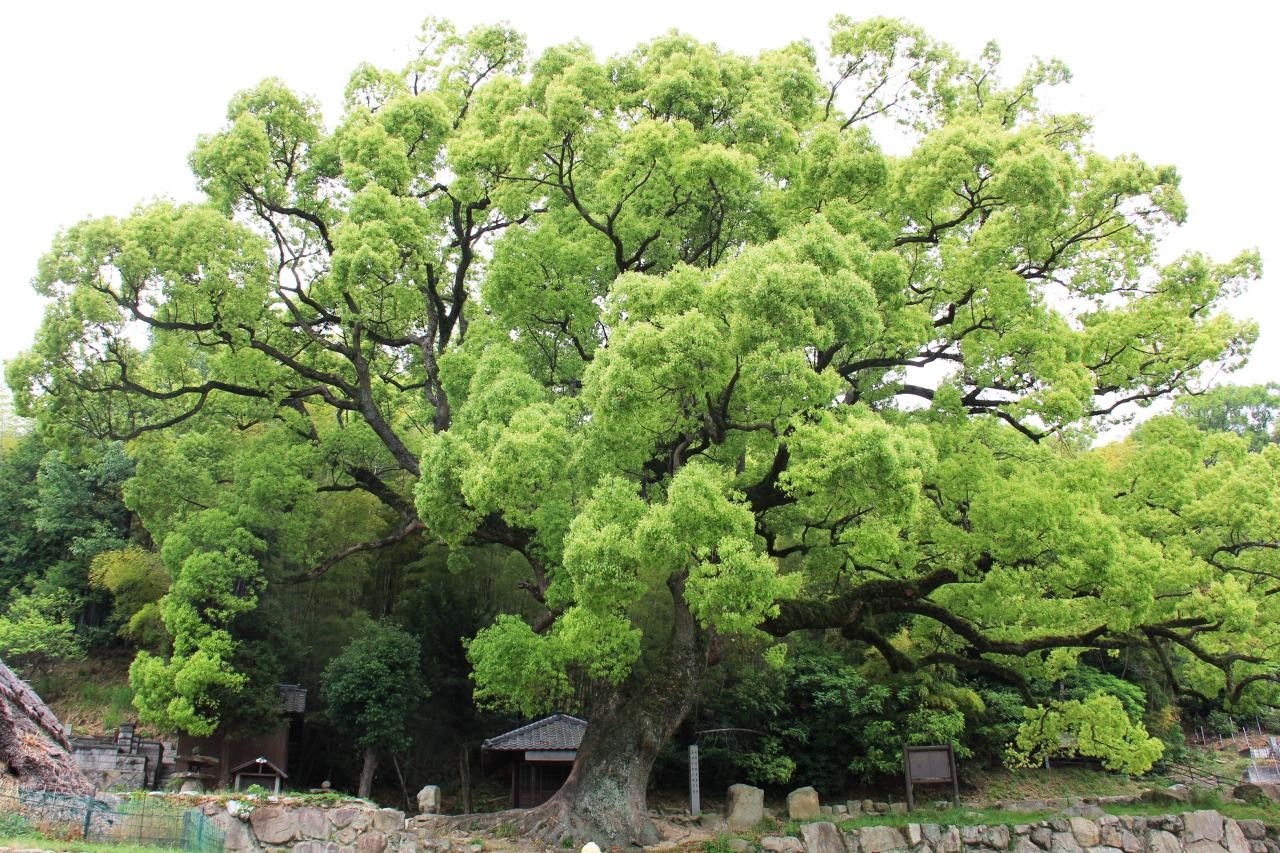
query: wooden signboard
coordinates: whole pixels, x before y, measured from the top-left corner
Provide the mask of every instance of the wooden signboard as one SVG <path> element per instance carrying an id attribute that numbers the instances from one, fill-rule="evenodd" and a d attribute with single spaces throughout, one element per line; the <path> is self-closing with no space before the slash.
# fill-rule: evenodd
<path id="1" fill-rule="evenodd" d="M 953 788 L 954 803 L 959 804 L 958 779 L 952 745 L 907 746 L 904 750 L 904 771 L 908 808 L 914 810 L 913 784 L 936 784 L 950 782 Z"/>

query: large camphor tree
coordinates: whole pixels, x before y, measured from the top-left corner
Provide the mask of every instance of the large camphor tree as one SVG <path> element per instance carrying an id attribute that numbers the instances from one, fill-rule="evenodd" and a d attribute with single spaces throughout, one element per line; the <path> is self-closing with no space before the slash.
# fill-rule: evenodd
<path id="1" fill-rule="evenodd" d="M 23 411 L 92 435 L 136 439 L 222 418 L 248 436 L 281 433 L 291 444 L 260 460 L 297 501 L 307 490 L 356 489 L 386 505 L 383 531 L 318 557 L 304 574 L 316 578 L 349 556 L 419 538 L 451 546 L 463 571 L 470 545 L 500 546 L 522 554 L 536 617 L 505 616 L 469 641 L 477 700 L 531 713 L 572 703 L 591 717 L 568 784 L 523 824 L 546 835 L 632 842 L 650 837 L 644 790 L 656 755 L 687 715 L 707 667 L 732 650 L 776 661 L 791 631 L 836 630 L 898 670 L 941 666 L 1029 684 L 1062 673 L 1083 650 L 1147 647 L 1181 688 L 1238 700 L 1273 684 L 1274 599 L 1276 515 L 1248 511 L 1276 493 L 1276 448 L 1250 455 L 1229 436 L 1210 448 L 1190 426 L 1166 447 L 1157 428 L 1110 452 L 1088 450 L 1099 425 L 1243 360 L 1256 331 L 1217 310 L 1259 267 L 1251 254 L 1221 265 L 1195 254 L 1158 266 L 1157 239 L 1185 216 L 1175 170 L 1092 150 L 1087 118 L 1044 110 L 1041 90 L 1068 78 L 1062 65 L 1038 62 L 1015 81 L 1001 81 L 995 47 L 971 62 L 902 21 L 835 19 L 825 51 L 801 41 L 748 58 L 673 32 L 605 62 L 573 42 L 528 60 L 522 37 L 500 26 L 461 33 L 429 21 L 418 56 L 398 71 L 362 65 L 351 77 L 341 122 L 327 129 L 314 102 L 271 80 L 233 97 L 224 129 L 200 139 L 190 159 L 207 202 L 154 205 L 69 228 L 41 264 L 36 286 L 53 301 L 34 347 L 8 368 Z M 237 690 L 228 620 L 254 604 L 263 542 L 226 513 L 160 539 L 174 584 L 164 611 L 173 653 L 134 664 L 143 709 L 152 719 L 208 729 L 218 712 L 192 684 Z M 1209 506 L 1196 503 L 1216 459 L 1240 484 Z M 1120 760 L 1151 760 L 1143 732 L 1130 730 L 1112 748 Z"/>

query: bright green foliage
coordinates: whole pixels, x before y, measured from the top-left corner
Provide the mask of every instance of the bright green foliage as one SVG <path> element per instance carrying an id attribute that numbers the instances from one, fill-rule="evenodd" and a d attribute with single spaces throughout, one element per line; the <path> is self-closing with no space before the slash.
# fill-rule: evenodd
<path id="1" fill-rule="evenodd" d="M 1038 763 L 1054 755 L 1078 755 L 1101 758 L 1106 769 L 1133 774 L 1145 773 L 1162 754 L 1163 746 L 1159 740 L 1148 735 L 1144 726 L 1129 719 L 1120 700 L 1110 695 L 1098 693 L 1087 699 L 1056 702 L 1050 708 L 1040 707 L 1026 710 L 1027 720 L 1021 727 L 1010 753 L 1011 761 L 1025 765 Z"/>
<path id="2" fill-rule="evenodd" d="M 983 714 L 978 692 L 931 687 L 936 672 L 970 671 L 1008 680 L 1021 692 L 1062 679 L 1083 652 L 1147 648 L 1173 680 L 1250 702 L 1276 678 L 1273 661 L 1237 651 L 1273 632 L 1275 452 L 1247 454 L 1242 440 L 1153 421 L 1120 448 L 1086 451 L 1096 429 L 1246 356 L 1257 330 L 1217 310 L 1260 270 L 1253 253 L 1220 264 L 1195 254 L 1158 266 L 1158 237 L 1186 217 L 1175 169 L 1093 151 L 1084 116 L 1050 114 L 1036 95 L 1070 76 L 1059 62 L 1038 62 L 1012 84 L 1002 80 L 995 46 L 971 63 L 903 21 L 836 19 L 824 57 L 805 41 L 744 57 L 672 32 L 604 61 L 576 42 L 528 58 L 523 38 L 500 26 L 465 33 L 428 21 L 419 55 L 402 69 L 357 68 L 339 121 L 326 127 L 315 103 L 271 79 L 232 98 L 224 128 L 200 139 L 190 161 L 209 200 L 82 223 L 58 236 L 36 279 L 51 304 L 35 346 L 8 367 L 20 408 L 58 430 L 133 438 L 140 468 L 127 497 L 155 537 L 174 586 L 160 606 L 174 652 L 135 663 L 140 709 L 155 722 L 207 730 L 244 690 L 250 636 L 277 580 L 321 577 L 345 558 L 427 536 L 454 549 L 449 566 L 465 572 L 467 549 L 493 545 L 521 555 L 534 614 L 500 617 L 469 642 L 478 700 L 527 713 L 601 697 L 599 706 L 660 718 L 665 738 L 691 706 L 702 667 L 728 649 L 758 654 L 796 630 L 835 630 L 889 675 L 938 700 L 909 721 L 914 738 L 950 739 Z M 907 154 L 887 154 L 873 132 L 879 120 L 897 121 L 911 137 Z M 1056 713 L 1074 725 L 1103 708 L 1091 699 Z M 1139 764 L 1140 737 L 1117 760 Z"/>
<path id="3" fill-rule="evenodd" d="M 114 603 L 113 616 L 119 635 L 144 648 L 155 648 L 163 644 L 166 637 L 161 619 L 158 602 L 170 587 L 170 577 L 159 557 L 134 545 L 124 549 L 103 552 L 94 557 L 90 571 L 90 585 L 108 590 L 112 595 Z"/>
<path id="4" fill-rule="evenodd" d="M 419 708 L 429 694 L 422 682 L 420 644 L 418 639 L 392 624 L 370 622 L 326 668 L 321 679 L 327 715 L 361 747 L 393 752 L 406 748 L 412 739 L 412 723 Z"/>
<path id="5" fill-rule="evenodd" d="M 1253 452 L 1261 451 L 1266 445 L 1280 443 L 1280 383 L 1272 383 L 1250 386 L 1220 385 L 1201 394 L 1179 398 L 1175 410 L 1189 419 L 1205 431 L 1231 431 L 1245 438 Z"/>
<path id="6" fill-rule="evenodd" d="M 0 619 L 0 657 L 29 677 L 44 671 L 50 662 L 61 659 L 76 659 L 84 656 L 84 649 L 76 637 L 74 624 L 71 620 L 78 602 L 67 590 L 49 589 L 45 591 L 13 596 Z"/>

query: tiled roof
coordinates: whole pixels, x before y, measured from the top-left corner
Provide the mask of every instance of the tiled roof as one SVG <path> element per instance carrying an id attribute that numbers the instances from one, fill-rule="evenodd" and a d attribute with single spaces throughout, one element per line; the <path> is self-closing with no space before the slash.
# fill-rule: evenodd
<path id="1" fill-rule="evenodd" d="M 547 750 L 575 750 L 579 748 L 587 725 L 587 721 L 562 713 L 557 713 L 482 742 L 482 749 L 502 751 Z"/>

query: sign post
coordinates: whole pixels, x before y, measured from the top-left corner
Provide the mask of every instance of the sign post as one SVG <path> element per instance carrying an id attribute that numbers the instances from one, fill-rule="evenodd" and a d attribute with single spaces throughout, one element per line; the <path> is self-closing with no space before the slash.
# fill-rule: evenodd
<path id="1" fill-rule="evenodd" d="M 689 779 L 691 814 L 696 818 L 700 813 L 700 785 L 699 746 L 695 743 L 689 746 Z"/>
<path id="2" fill-rule="evenodd" d="M 953 801 L 959 806 L 958 778 L 952 745 L 908 746 L 904 748 L 904 772 L 906 787 L 908 810 L 914 810 L 913 784 L 931 784 L 951 782 L 953 787 Z"/>

